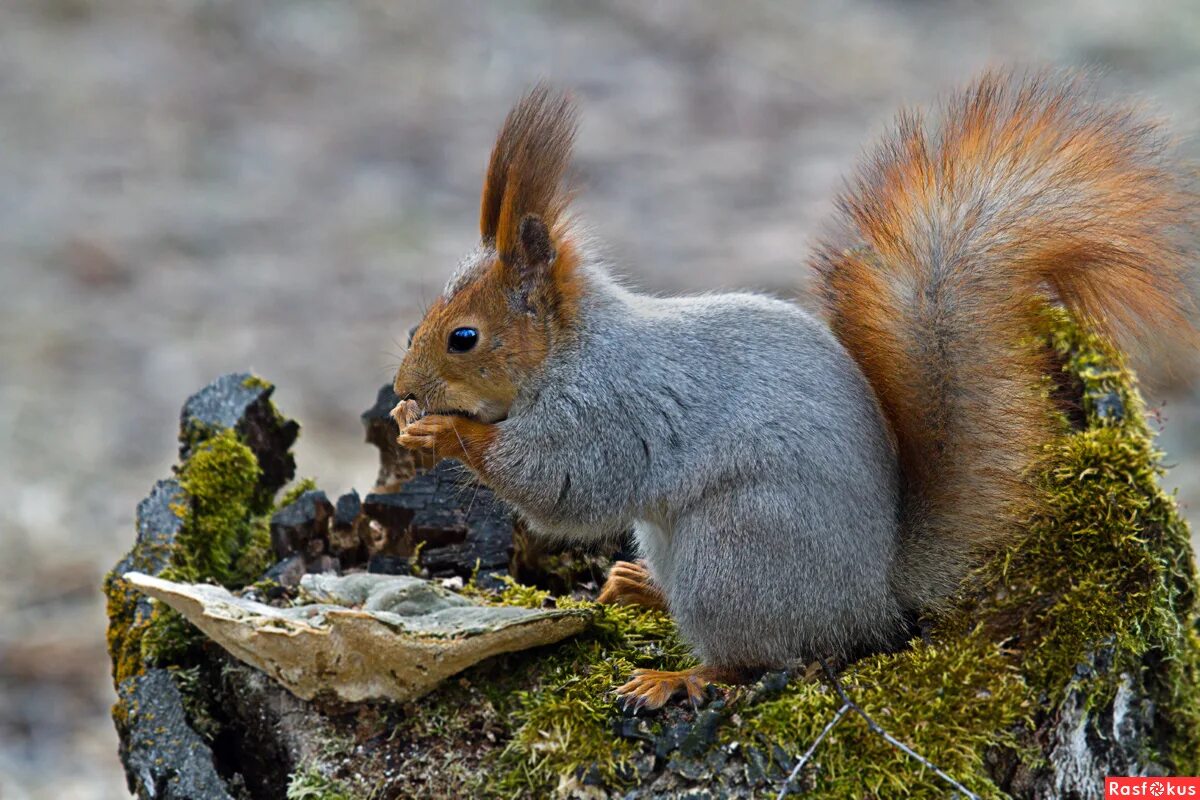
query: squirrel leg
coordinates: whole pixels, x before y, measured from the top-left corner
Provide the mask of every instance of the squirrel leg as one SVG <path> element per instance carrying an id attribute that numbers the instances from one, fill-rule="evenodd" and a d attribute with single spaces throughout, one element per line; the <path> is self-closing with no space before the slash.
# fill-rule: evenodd
<path id="1" fill-rule="evenodd" d="M 697 706 L 703 698 L 706 687 L 712 683 L 721 682 L 737 683 L 743 678 L 739 671 L 701 665 L 687 670 L 679 671 L 664 671 L 645 669 L 637 669 L 632 672 L 629 681 L 616 690 L 626 707 L 654 709 L 660 708 L 678 693 L 685 693 L 692 706 Z"/>
<path id="2" fill-rule="evenodd" d="M 597 599 L 599 603 L 637 605 L 656 610 L 666 610 L 667 604 L 661 589 L 654 583 L 644 561 L 633 562 L 617 561 L 611 568 L 607 579 Z"/>

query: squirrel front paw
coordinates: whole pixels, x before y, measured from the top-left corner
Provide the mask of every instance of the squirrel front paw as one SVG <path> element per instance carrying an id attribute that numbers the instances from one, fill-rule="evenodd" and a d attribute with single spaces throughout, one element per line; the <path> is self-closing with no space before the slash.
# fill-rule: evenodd
<path id="1" fill-rule="evenodd" d="M 402 446 L 409 449 L 430 451 L 439 458 L 463 458 L 466 453 L 466 448 L 457 429 L 457 425 L 461 419 L 453 416 L 436 414 L 427 416 L 410 423 L 403 427 L 397 441 Z"/>
<path id="2" fill-rule="evenodd" d="M 407 449 L 431 451 L 437 458 L 452 458 L 461 460 L 477 472 L 482 469 L 484 453 L 491 446 L 496 434 L 496 426 L 463 416 L 432 414 L 414 420 L 410 414 L 402 414 L 408 421 L 402 426 L 397 442 Z"/>

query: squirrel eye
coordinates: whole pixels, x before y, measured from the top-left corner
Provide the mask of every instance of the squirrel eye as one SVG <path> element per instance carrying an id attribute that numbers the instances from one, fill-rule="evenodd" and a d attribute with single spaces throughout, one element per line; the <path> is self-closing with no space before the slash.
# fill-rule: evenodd
<path id="1" fill-rule="evenodd" d="M 467 327 L 461 327 L 452 331 L 449 337 L 448 348 L 450 352 L 460 353 L 464 353 L 474 348 L 477 343 L 479 336 L 478 332 L 475 328 Z"/>

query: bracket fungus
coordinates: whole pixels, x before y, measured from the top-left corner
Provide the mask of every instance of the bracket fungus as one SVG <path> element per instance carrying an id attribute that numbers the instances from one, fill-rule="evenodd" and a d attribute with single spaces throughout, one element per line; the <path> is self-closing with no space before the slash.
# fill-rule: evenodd
<path id="1" fill-rule="evenodd" d="M 344 576 L 304 575 L 300 588 L 320 601 L 279 608 L 232 594 L 226 588 L 209 584 L 181 584 L 132 571 L 123 576 L 133 586 L 170 606 L 233 656 L 277 680 L 298 697 L 309 700 L 327 692 L 346 702 L 373 700 L 411 701 L 425 694 L 447 678 L 493 655 L 550 644 L 583 630 L 591 614 L 582 609 L 532 609 L 486 605 L 451 592 L 419 577 L 357 573 Z"/>

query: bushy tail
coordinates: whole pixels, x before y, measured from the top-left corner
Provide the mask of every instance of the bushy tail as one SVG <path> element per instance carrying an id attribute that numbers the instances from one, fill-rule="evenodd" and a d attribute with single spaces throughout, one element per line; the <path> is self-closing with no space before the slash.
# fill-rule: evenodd
<path id="1" fill-rule="evenodd" d="M 896 436 L 905 484 L 905 538 L 895 576 L 896 589 L 911 609 L 930 608 L 952 593 L 978 553 L 1003 542 L 1033 497 L 1027 469 L 1055 428 L 1040 380 L 1048 366 L 1027 344 L 1045 300 L 1061 302 L 1080 318 L 1108 333 L 1190 334 L 1190 305 L 1181 240 L 1192 214 L 1189 197 L 1164 159 L 1160 132 L 1130 110 L 1097 104 L 1079 78 L 1042 74 L 1021 79 L 998 73 L 987 75 L 948 102 L 935 125 L 915 113 L 902 113 L 893 132 L 862 167 L 839 203 L 841 229 L 816 257 L 822 297 L 833 331 L 856 358 L 873 387 Z"/>

